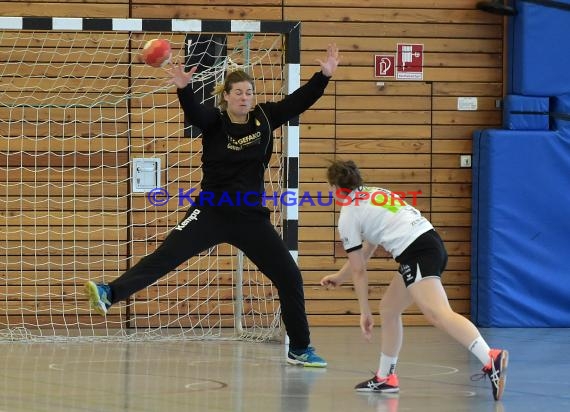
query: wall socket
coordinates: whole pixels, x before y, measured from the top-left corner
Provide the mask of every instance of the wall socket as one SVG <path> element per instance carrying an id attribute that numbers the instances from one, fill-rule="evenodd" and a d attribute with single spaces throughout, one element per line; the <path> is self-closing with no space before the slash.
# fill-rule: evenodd
<path id="1" fill-rule="evenodd" d="M 472 158 L 471 155 L 460 155 L 460 167 L 464 168 L 468 168 L 472 166 L 471 162 Z"/>

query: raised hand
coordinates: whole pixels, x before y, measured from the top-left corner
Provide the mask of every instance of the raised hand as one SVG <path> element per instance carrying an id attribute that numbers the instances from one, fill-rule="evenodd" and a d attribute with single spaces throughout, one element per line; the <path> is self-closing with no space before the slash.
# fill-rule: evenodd
<path id="1" fill-rule="evenodd" d="M 335 72 L 340 61 L 339 50 L 335 43 L 328 45 L 327 50 L 327 57 L 323 60 L 317 59 L 317 62 L 320 64 L 322 73 L 327 77 L 331 77 Z"/>
<path id="2" fill-rule="evenodd" d="M 173 84 L 181 89 L 187 86 L 198 66 L 194 66 L 187 72 L 185 72 L 185 68 L 183 64 L 179 63 L 172 63 L 165 69 L 170 76 L 169 84 Z"/>

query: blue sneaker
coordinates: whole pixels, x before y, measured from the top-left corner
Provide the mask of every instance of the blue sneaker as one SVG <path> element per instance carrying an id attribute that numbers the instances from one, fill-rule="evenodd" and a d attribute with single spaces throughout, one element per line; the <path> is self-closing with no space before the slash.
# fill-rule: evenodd
<path id="1" fill-rule="evenodd" d="M 327 362 L 322 358 L 315 353 L 315 348 L 309 345 L 306 349 L 302 350 L 288 351 L 287 363 L 295 365 L 300 365 L 306 367 L 314 367 L 323 368 L 327 366 Z"/>
<path id="2" fill-rule="evenodd" d="M 88 296 L 91 308 L 93 310 L 102 316 L 106 315 L 111 305 L 112 305 L 110 300 L 111 296 L 111 291 L 110 287 L 106 284 L 97 284 L 92 281 L 85 282 L 84 288 L 85 292 Z"/>

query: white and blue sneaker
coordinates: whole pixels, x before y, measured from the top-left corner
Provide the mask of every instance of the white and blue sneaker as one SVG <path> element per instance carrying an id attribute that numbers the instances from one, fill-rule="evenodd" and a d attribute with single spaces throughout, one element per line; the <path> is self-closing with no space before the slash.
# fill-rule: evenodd
<path id="1" fill-rule="evenodd" d="M 287 363 L 294 365 L 298 365 L 306 367 L 312 367 L 323 368 L 327 366 L 327 362 L 322 358 L 315 353 L 315 348 L 309 345 L 306 349 L 298 350 L 288 350 Z"/>
<path id="2" fill-rule="evenodd" d="M 104 316 L 107 314 L 108 310 L 112 304 L 110 300 L 111 300 L 111 290 L 109 285 L 105 284 L 97 284 L 93 281 L 89 281 L 85 283 L 84 288 L 85 292 L 88 296 L 91 309 L 98 313 L 99 315 Z"/>

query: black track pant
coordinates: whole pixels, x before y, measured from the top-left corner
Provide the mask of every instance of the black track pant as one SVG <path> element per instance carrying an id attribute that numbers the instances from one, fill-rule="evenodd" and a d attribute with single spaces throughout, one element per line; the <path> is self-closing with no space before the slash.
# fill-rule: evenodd
<path id="1" fill-rule="evenodd" d="M 225 207 L 193 207 L 188 210 L 185 216 L 155 251 L 142 259 L 118 278 L 110 283 L 113 295 L 113 302 L 121 301 L 138 291 L 150 285 L 190 258 L 215 245 L 222 243 L 228 243 L 240 249 L 273 283 L 278 290 L 283 321 L 290 340 L 290 349 L 304 349 L 310 343 L 308 323 L 305 310 L 303 283 L 300 271 L 283 241 L 271 223 L 268 209 L 255 207 L 247 208 Z"/>

